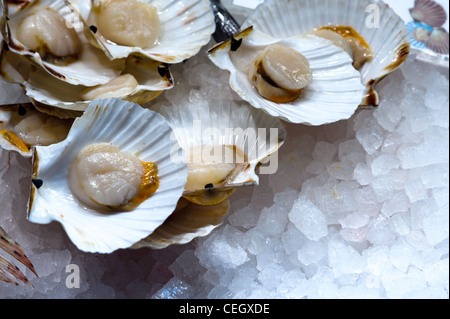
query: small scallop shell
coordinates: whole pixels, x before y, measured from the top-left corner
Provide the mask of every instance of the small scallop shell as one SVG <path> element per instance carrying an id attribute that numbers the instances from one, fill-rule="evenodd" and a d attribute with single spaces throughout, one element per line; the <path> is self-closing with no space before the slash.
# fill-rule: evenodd
<path id="1" fill-rule="evenodd" d="M 65 139 L 74 120 L 65 120 L 37 111 L 32 104 L 18 104 L 14 105 L 4 106 L 0 107 L 0 147 L 6 150 L 17 152 L 24 157 L 32 157 L 35 145 L 49 145 L 53 143 L 57 143 Z"/>
<path id="2" fill-rule="evenodd" d="M 89 22 L 89 17 L 98 0 L 70 0 L 68 2 L 80 16 L 81 20 L 85 23 L 87 35 L 93 44 L 101 48 L 110 59 L 119 59 L 124 58 L 133 53 L 140 54 L 165 63 L 179 63 L 197 54 L 202 47 L 208 43 L 215 28 L 214 15 L 208 0 L 140 0 L 140 2 L 144 2 L 156 7 L 160 21 L 161 27 L 161 32 L 159 37 L 155 46 L 148 48 L 135 47 L 113 44 L 97 34 L 96 28 L 92 28 Z"/>
<path id="3" fill-rule="evenodd" d="M 80 250 L 88 252 L 110 253 L 118 249 L 127 248 L 149 235 L 162 224 L 173 212 L 183 192 L 187 177 L 187 168 L 185 163 L 175 163 L 171 158 L 170 150 L 177 146 L 177 142 L 170 139 L 171 128 L 161 115 L 132 103 L 116 99 L 105 99 L 92 101 L 83 115 L 75 121 L 66 139 L 60 143 L 44 147 L 36 147 L 34 159 L 34 168 L 32 194 L 29 206 L 29 220 L 34 223 L 45 224 L 56 221 L 62 224 L 69 237 Z M 122 151 L 134 154 L 143 161 L 156 163 L 160 182 L 159 187 L 155 193 L 133 210 L 129 211 L 116 210 L 106 213 L 85 206 L 72 193 L 68 184 L 68 173 L 72 160 L 81 149 L 95 143 L 110 143 L 116 146 Z"/>
<path id="4" fill-rule="evenodd" d="M 257 167 L 282 146 L 286 138 L 286 132 L 280 120 L 252 107 L 246 103 L 215 100 L 192 103 L 183 103 L 179 105 L 162 105 L 155 107 L 155 111 L 163 115 L 168 121 L 173 129 L 174 137 L 184 152 L 194 147 L 222 145 L 227 146 L 234 146 L 245 153 L 245 163 L 240 163 L 232 173 L 228 176 L 223 184 L 219 186 L 221 190 L 226 189 L 231 189 L 246 185 L 256 185 L 260 182 L 256 171 Z M 204 190 L 203 188 L 185 190 L 185 195 Z M 275 173 L 277 167 L 266 167 L 267 172 L 272 169 L 271 173 Z M 186 162 L 184 155 L 178 160 Z M 269 163 L 274 164 L 275 160 Z"/>
<path id="5" fill-rule="evenodd" d="M 433 28 L 425 24 L 418 22 L 411 21 L 406 24 L 410 34 L 410 39 L 411 47 L 414 48 L 424 49 L 426 47 L 424 43 L 429 37 L 429 33 L 433 30 Z"/>
<path id="6" fill-rule="evenodd" d="M 427 47 L 431 50 L 437 53 L 442 54 L 449 54 L 449 34 L 445 29 L 441 28 L 437 28 L 430 32 L 429 35 L 428 39 L 424 42 L 426 46 Z"/>
<path id="7" fill-rule="evenodd" d="M 81 23 L 76 23 L 77 17 L 71 9 L 63 1 L 39 0 L 33 1 L 26 1 L 27 5 L 19 6 L 15 6 L 13 2 L 7 1 L 5 4 L 5 12 L 2 18 L 2 34 L 9 49 L 15 53 L 29 57 L 36 65 L 40 67 L 52 76 L 74 85 L 78 85 L 93 86 L 106 83 L 120 74 L 124 67 L 124 60 L 111 61 L 107 59 L 102 51 L 97 49 L 90 45 L 83 35 Z M 65 20 L 68 26 L 74 27 L 78 35 L 81 42 L 81 52 L 79 57 L 73 62 L 57 64 L 44 60 L 39 53 L 29 49 L 17 39 L 16 34 L 19 25 L 23 19 L 33 12 L 47 7 L 56 10 Z"/>
<path id="8" fill-rule="evenodd" d="M 212 62 L 222 69 L 230 72 L 230 86 L 239 95 L 253 106 L 261 109 L 271 115 L 293 123 L 300 123 L 312 125 L 321 125 L 349 118 L 359 106 L 364 93 L 364 87 L 360 81 L 360 74 L 352 65 L 352 59 L 344 50 L 334 45 L 328 40 L 312 35 L 293 37 L 282 39 L 273 38 L 250 27 L 230 40 L 221 43 L 209 50 L 208 55 Z M 304 55 L 309 61 L 312 74 L 312 83 L 302 90 L 302 95 L 291 103 L 276 103 L 261 97 L 249 80 L 247 74 L 247 67 L 258 53 L 267 46 L 275 43 L 279 43 L 294 49 Z M 233 42 L 242 42 L 238 48 L 233 48 Z"/>
<path id="9" fill-rule="evenodd" d="M 91 87 L 73 85 L 55 78 L 39 68 L 35 68 L 27 59 L 8 50 L 4 50 L 0 57 L 0 70 L 3 77 L 9 81 L 21 84 L 24 89 L 25 93 L 36 107 L 42 111 L 63 118 L 80 116 L 92 100 L 83 100 L 82 93 Z M 127 58 L 124 71 L 121 74 L 130 74 L 137 80 L 138 86 L 132 90 L 115 91 L 115 97 L 142 105 L 152 100 L 161 94 L 165 90 L 171 89 L 174 85 L 171 73 L 166 64 L 140 57 L 135 56 L 131 56 Z"/>
<path id="10" fill-rule="evenodd" d="M 447 14 L 445 10 L 441 5 L 436 2 L 432 0 L 415 0 L 413 8 L 409 9 L 411 16 L 415 21 L 422 22 L 432 27 L 436 28 L 440 27 L 444 24 L 447 19 Z"/>
<path id="11" fill-rule="evenodd" d="M 327 26 L 349 26 L 356 30 L 359 34 L 371 47 L 373 54 L 373 59 L 365 64 L 360 70 L 362 83 L 366 86 L 366 95 L 360 105 L 365 106 L 377 106 L 380 98 L 374 88 L 377 82 L 396 69 L 405 61 L 409 53 L 409 34 L 404 22 L 392 9 L 382 1 L 362 0 L 358 1 L 348 0 L 327 0 L 305 1 L 279 0 L 267 0 L 256 8 L 254 12 L 242 24 L 243 29 L 250 26 L 275 38 L 283 39 L 304 34 L 316 28 Z"/>
<path id="12" fill-rule="evenodd" d="M 189 243 L 195 238 L 207 236 L 216 228 L 222 224 L 225 216 L 228 212 L 230 208 L 230 200 L 225 200 L 215 205 L 200 205 L 192 203 L 183 198 L 179 200 L 179 205 L 171 216 L 149 236 L 130 247 L 136 249 L 147 247 L 155 249 L 162 249 L 172 245 L 180 245 Z"/>

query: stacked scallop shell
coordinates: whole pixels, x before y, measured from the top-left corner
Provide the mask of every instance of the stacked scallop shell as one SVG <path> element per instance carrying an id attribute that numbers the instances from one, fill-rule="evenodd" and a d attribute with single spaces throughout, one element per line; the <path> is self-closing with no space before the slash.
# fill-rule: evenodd
<path id="1" fill-rule="evenodd" d="M 193 56 L 209 41 L 215 27 L 209 0 L 78 0 L 56 1 L 3 1 L 2 34 L 5 40 L 1 52 L 1 75 L 8 80 L 21 84 L 32 103 L 5 107 L 0 112 L 0 146 L 32 158 L 34 165 L 29 206 L 29 221 L 45 224 L 55 221 L 61 223 L 73 243 L 82 251 L 108 253 L 118 249 L 147 247 L 159 249 L 175 244 L 184 244 L 209 233 L 221 224 L 230 207 L 229 197 L 243 187 L 258 185 L 258 173 L 272 173 L 271 157 L 284 143 L 287 136 L 281 120 L 312 125 L 320 125 L 349 118 L 361 104 L 376 105 L 378 97 L 373 87 L 377 82 L 401 65 L 409 51 L 407 31 L 396 15 L 381 2 L 375 2 L 381 13 L 378 29 L 366 27 L 366 8 L 373 2 L 344 0 L 314 1 L 269 1 L 259 6 L 244 24 L 241 32 L 208 50 L 207 54 L 215 65 L 230 72 L 230 86 L 243 98 L 240 102 L 208 101 L 144 108 L 139 105 L 153 100 L 162 92 L 174 86 L 169 64 L 179 63 Z M 268 54 L 268 48 L 288 48 L 289 54 L 298 58 L 306 70 L 301 89 L 287 89 L 290 101 L 272 101 L 264 98 L 249 78 L 247 65 L 255 65 L 260 54 Z M 146 44 L 127 43 L 128 34 L 110 34 L 101 27 L 114 21 L 99 14 L 108 11 L 111 5 L 137 7 L 136 15 L 147 9 L 159 18 L 159 36 Z M 59 56 L 47 46 L 31 48 L 24 44 L 23 24 L 40 22 L 38 13 L 41 9 L 69 30 L 66 39 L 72 36 L 80 40 L 75 45 L 80 51 Z M 331 28 L 342 26 L 354 29 L 367 42 L 372 57 L 356 69 L 354 53 L 314 30 L 325 26 Z M 74 43 L 62 45 L 63 52 Z M 54 18 L 55 11 L 61 18 Z M 264 73 L 260 78 L 268 80 Z"/>

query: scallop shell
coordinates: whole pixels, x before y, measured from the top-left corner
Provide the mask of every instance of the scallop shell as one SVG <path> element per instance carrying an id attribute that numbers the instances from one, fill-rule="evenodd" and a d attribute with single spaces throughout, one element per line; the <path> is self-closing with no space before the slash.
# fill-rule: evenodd
<path id="1" fill-rule="evenodd" d="M 35 68 L 29 61 L 22 56 L 15 54 L 9 50 L 4 50 L 0 57 L 0 71 L 3 77 L 9 81 L 21 84 L 26 94 L 39 110 L 63 118 L 79 117 L 91 101 L 82 99 L 81 95 L 88 87 L 80 85 L 76 86 L 60 80 L 50 75 L 46 72 L 39 68 Z M 125 64 L 125 68 L 122 74 L 132 74 L 139 84 L 133 91 L 125 91 L 121 96 L 117 93 L 116 97 L 121 99 L 140 104 L 146 103 L 152 100 L 158 96 L 165 90 L 171 89 L 174 85 L 171 73 L 166 64 L 140 57 L 134 56 L 129 56 Z"/>
<path id="2" fill-rule="evenodd" d="M 60 143 L 44 147 L 37 146 L 34 158 L 34 179 L 28 217 L 32 223 L 45 224 L 55 221 L 61 223 L 71 240 L 80 250 L 88 252 L 110 253 L 118 249 L 127 248 L 149 235 L 162 224 L 173 212 L 179 199 L 182 195 L 187 178 L 187 167 L 185 163 L 175 163 L 171 158 L 170 149 L 177 146 L 177 142 L 170 139 L 171 128 L 161 115 L 132 103 L 116 99 L 104 99 L 91 102 L 83 115 L 75 121 L 66 139 Z M 132 211 L 117 211 L 105 213 L 85 206 L 71 192 L 67 181 L 69 165 L 76 154 L 84 147 L 95 143 L 111 143 L 122 151 L 134 153 L 143 161 L 157 163 L 160 185 L 156 192 Z"/>
<path id="3" fill-rule="evenodd" d="M 416 48 L 422 49 L 426 48 L 425 44 L 423 43 L 429 38 L 429 34 L 433 29 L 433 28 L 425 24 L 418 22 L 411 21 L 406 24 L 406 25 L 410 33 L 410 39 L 411 47 Z"/>
<path id="4" fill-rule="evenodd" d="M 436 2 L 432 0 L 415 0 L 413 8 L 409 9 L 411 16 L 416 22 L 422 22 L 432 27 L 437 28 L 442 26 L 446 22 L 447 18 L 447 14 L 445 10 L 441 5 Z"/>
<path id="5" fill-rule="evenodd" d="M 441 28 L 437 28 L 430 32 L 429 35 L 428 39 L 424 42 L 427 47 L 431 50 L 437 53 L 442 54 L 449 54 L 449 34 L 445 29 Z"/>
<path id="6" fill-rule="evenodd" d="M 273 37 L 282 39 L 303 34 L 313 29 L 328 25 L 335 25 L 351 26 L 365 39 L 372 49 L 374 57 L 360 69 L 362 83 L 366 86 L 366 95 L 361 103 L 362 106 L 378 106 L 379 98 L 374 88 L 377 82 L 399 67 L 406 59 L 410 50 L 409 34 L 404 22 L 391 8 L 382 1 L 364 0 L 359 1 L 349 0 L 324 0 L 310 1 L 300 0 L 296 1 L 288 0 L 268 0 L 257 7 L 255 11 L 243 23 L 242 28 L 250 26 Z M 375 18 L 379 17 L 379 21 Z"/>
<path id="7" fill-rule="evenodd" d="M 89 22 L 89 16 L 93 8 L 99 0 L 70 0 L 69 3 L 79 15 L 85 25 L 87 35 L 94 44 L 102 49 L 110 59 L 119 59 L 124 58 L 133 53 L 140 54 L 165 63 L 179 63 L 197 54 L 202 47 L 210 41 L 211 36 L 215 29 L 214 15 L 211 8 L 209 0 L 138 0 L 141 2 L 147 3 L 156 7 L 160 21 L 161 27 L 161 33 L 155 46 L 148 48 L 135 47 L 119 45 L 111 43 L 91 30 Z"/>
<path id="8" fill-rule="evenodd" d="M 255 169 L 266 160 L 282 146 L 286 138 L 286 132 L 280 120 L 270 116 L 252 107 L 244 102 L 237 102 L 217 100 L 192 103 L 183 103 L 179 105 L 158 105 L 154 110 L 164 116 L 173 128 L 174 137 L 184 152 L 193 147 L 209 145 L 224 145 L 235 146 L 246 154 L 246 162 L 238 166 L 236 170 L 231 173 L 222 185 L 218 186 L 221 190 L 226 189 L 232 189 L 246 185 L 257 185 L 260 181 Z M 266 174 L 275 173 L 276 166 L 265 167 Z M 186 189 L 184 193 L 186 195 L 205 189 Z M 186 161 L 184 155 L 177 160 Z M 274 159 L 270 164 L 276 163 Z M 260 172 L 264 173 L 261 166 Z"/>
<path id="9" fill-rule="evenodd" d="M 207 236 L 216 228 L 222 224 L 225 216 L 228 212 L 230 208 L 230 200 L 225 200 L 215 205 L 206 206 L 191 203 L 183 198 L 179 202 L 179 206 L 170 217 L 149 236 L 131 247 L 137 249 L 147 247 L 155 249 L 162 249 L 172 245 L 180 245 L 189 243 L 195 238 Z"/>
<path id="10" fill-rule="evenodd" d="M 24 5 L 18 6 L 12 1 L 4 1 L 4 13 L 2 17 L 2 34 L 9 49 L 15 53 L 26 56 L 50 75 L 68 83 L 75 85 L 93 86 L 106 83 L 120 74 L 124 67 L 124 60 L 111 61 L 105 57 L 104 53 L 91 45 L 84 37 L 83 32 L 82 23 L 76 23 L 78 18 L 72 10 L 61 0 L 56 1 L 46 0 L 30 0 L 24 2 Z M 19 24 L 26 16 L 35 11 L 47 7 L 56 10 L 69 24 L 75 28 L 81 41 L 82 48 L 81 53 L 78 59 L 72 62 L 64 64 L 55 64 L 44 60 L 39 53 L 29 49 L 16 38 L 16 31 Z"/>
<path id="11" fill-rule="evenodd" d="M 0 107 L 0 147 L 8 151 L 13 151 L 18 153 L 25 157 L 32 157 L 35 145 L 48 145 L 52 143 L 57 143 L 65 139 L 73 121 L 71 120 L 65 120 L 49 115 L 37 111 L 32 104 L 18 104 Z M 18 130 L 16 125 L 20 125 L 22 129 Z M 24 120 L 29 122 L 24 124 Z"/>
<path id="12" fill-rule="evenodd" d="M 317 37 L 313 35 L 301 36 L 279 39 L 273 38 L 261 32 L 249 27 L 231 39 L 215 46 L 208 51 L 208 55 L 211 61 L 219 67 L 230 72 L 230 86 L 242 98 L 256 108 L 260 108 L 271 115 L 293 123 L 299 123 L 313 125 L 321 125 L 349 118 L 359 106 L 364 94 L 364 87 L 360 81 L 360 74 L 352 65 L 352 59 L 345 51 L 334 45 L 328 40 Z M 247 76 L 247 65 L 253 61 L 257 54 L 268 45 L 276 43 L 282 44 L 292 48 L 303 54 L 309 61 L 313 79 L 310 85 L 303 89 L 301 97 L 290 103 L 275 103 L 260 96 Z M 238 43 L 242 40 L 240 47 L 234 50 L 232 42 Z"/>

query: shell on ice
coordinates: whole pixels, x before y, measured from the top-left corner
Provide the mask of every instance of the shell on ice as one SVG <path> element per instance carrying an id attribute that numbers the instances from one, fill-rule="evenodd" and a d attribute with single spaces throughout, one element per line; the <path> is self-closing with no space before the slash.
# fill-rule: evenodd
<path id="1" fill-rule="evenodd" d="M 411 16 L 416 22 L 421 22 L 435 28 L 441 27 L 447 20 L 447 14 L 444 8 L 440 4 L 435 1 L 431 0 L 415 0 L 413 8 L 409 9 Z"/>
<path id="2" fill-rule="evenodd" d="M 98 98 L 116 98 L 140 104 L 144 104 L 156 98 L 165 90 L 171 89 L 174 85 L 171 73 L 167 64 L 136 56 L 130 56 L 126 59 L 125 68 L 121 74 L 107 83 L 92 87 L 88 87 L 81 85 L 73 85 L 52 76 L 40 68 L 36 68 L 29 60 L 5 48 L 0 55 L 0 73 L 6 80 L 20 84 L 31 101 L 39 110 L 63 118 L 73 118 L 81 115 L 91 101 Z"/>
<path id="3" fill-rule="evenodd" d="M 183 196 L 188 200 L 198 204 L 209 205 L 217 204 L 227 198 L 237 189 L 242 186 L 256 185 L 260 182 L 256 171 L 258 167 L 261 174 L 275 173 L 277 161 L 271 157 L 284 143 L 286 136 L 286 132 L 280 120 L 252 107 L 244 102 L 234 102 L 218 100 L 210 100 L 201 102 L 192 103 L 186 102 L 179 105 L 158 105 L 153 109 L 164 116 L 168 121 L 173 129 L 173 138 L 177 140 L 182 152 L 177 159 L 188 164 L 188 179 Z"/>
<path id="4" fill-rule="evenodd" d="M 260 108 L 271 115 L 293 123 L 300 123 L 312 125 L 321 125 L 349 118 L 359 106 L 364 94 L 364 87 L 361 83 L 359 73 L 352 65 L 352 59 L 344 50 L 334 45 L 331 41 L 312 35 L 297 36 L 282 38 L 275 38 L 253 28 L 249 27 L 232 38 L 216 45 L 207 52 L 210 60 L 220 68 L 226 70 L 230 73 L 229 83 L 232 89 L 242 98 L 256 108 Z M 290 103 L 277 103 L 262 97 L 255 88 L 247 75 L 249 65 L 253 63 L 257 55 L 265 48 L 273 44 L 280 44 L 293 49 L 302 54 L 308 59 L 312 75 L 312 82 L 302 90 L 300 97 Z"/>
<path id="5" fill-rule="evenodd" d="M 61 223 L 71 240 L 80 250 L 88 252 L 110 253 L 118 249 L 127 248 L 151 234 L 172 214 L 183 192 L 187 177 L 187 163 L 174 162 L 171 158 L 170 150 L 177 147 L 177 141 L 170 139 L 172 129 L 161 115 L 133 103 L 117 99 L 92 100 L 82 116 L 76 119 L 66 139 L 59 143 L 44 147 L 37 146 L 35 150 L 33 179 L 28 218 L 32 223 L 47 224 L 53 221 Z M 74 188 L 73 181 L 84 183 L 80 179 L 83 175 L 75 179 L 71 178 L 76 159 L 88 148 L 97 145 L 104 147 L 116 147 L 135 160 L 156 164 L 158 181 L 156 190 L 149 196 L 141 197 L 141 193 L 131 199 L 139 199 L 136 206 L 128 207 L 115 204 L 113 209 L 94 198 L 94 193 L 84 194 L 93 200 L 88 203 L 78 192 L 82 187 Z M 112 168 L 100 166 L 101 172 L 116 169 L 116 162 L 111 162 Z M 110 175 L 105 175 L 107 184 L 111 182 Z M 94 162 L 94 168 L 102 162 Z M 108 187 L 99 190 L 107 191 Z M 118 199 L 113 196 L 113 201 Z M 107 152 L 101 156 L 106 156 Z"/>
<path id="6" fill-rule="evenodd" d="M 366 93 L 361 103 L 365 107 L 377 106 L 379 102 L 379 96 L 375 89 L 375 84 L 400 66 L 406 59 L 410 51 L 410 45 L 409 34 L 404 22 L 391 8 L 382 1 L 372 0 L 363 0 L 359 1 L 349 0 L 319 0 L 315 1 L 295 0 L 267 0 L 256 8 L 254 12 L 245 20 L 242 26 L 244 28 L 251 26 L 258 30 L 278 39 L 282 39 L 302 35 L 314 29 L 326 26 L 348 26 L 352 28 L 362 37 L 372 50 L 373 58 L 367 62 L 359 69 L 362 83 L 366 86 Z"/>
<path id="7" fill-rule="evenodd" d="M 32 104 L 15 104 L 17 105 L 0 106 L 0 147 L 9 151 L 15 151 L 25 157 L 33 157 L 34 147 L 38 145 L 45 146 L 60 142 L 65 139 L 74 120 L 66 119 L 62 119 L 37 111 Z"/>
<path id="8" fill-rule="evenodd" d="M 50 75 L 60 80 L 75 85 L 93 86 L 107 83 L 120 74 L 125 66 L 125 59 L 112 61 L 106 58 L 104 53 L 90 44 L 83 34 L 83 26 L 74 12 L 63 0 L 52 1 L 48 0 L 27 0 L 18 5 L 12 1 L 3 1 L 4 10 L 1 22 L 1 31 L 6 44 L 10 50 L 17 54 L 25 56 L 35 64 Z M 55 21 L 48 23 L 39 23 L 46 20 L 46 16 L 41 16 L 48 13 Z M 67 44 L 72 38 L 74 43 Z M 32 25 L 40 27 L 29 27 Z M 67 33 L 57 33 L 61 31 Z"/>
<path id="9" fill-rule="evenodd" d="M 222 224 L 224 219 L 230 208 L 230 201 L 227 199 L 215 205 L 201 205 L 190 202 L 182 197 L 175 210 L 169 218 L 150 235 L 132 246 L 131 248 L 137 249 L 147 247 L 155 249 L 162 249 L 172 245 L 180 245 L 189 243 L 195 238 L 207 236 L 216 228 Z"/>
<path id="10" fill-rule="evenodd" d="M 215 28 L 214 16 L 208 0 L 132 0 L 136 3 L 146 4 L 156 9 L 159 25 L 158 36 L 152 45 L 143 46 L 138 43 L 119 43 L 112 41 L 104 36 L 96 18 L 96 14 L 101 11 L 102 5 L 107 8 L 111 3 L 123 1 L 112 0 L 72 0 L 67 1 L 76 13 L 78 13 L 85 26 L 86 35 L 94 45 L 102 49 L 111 60 L 124 58 L 132 54 L 140 54 L 158 61 L 169 63 L 179 63 L 197 54 L 204 45 L 208 43 Z M 131 33 L 130 38 L 135 37 Z M 130 29 L 130 33 L 135 32 Z"/>

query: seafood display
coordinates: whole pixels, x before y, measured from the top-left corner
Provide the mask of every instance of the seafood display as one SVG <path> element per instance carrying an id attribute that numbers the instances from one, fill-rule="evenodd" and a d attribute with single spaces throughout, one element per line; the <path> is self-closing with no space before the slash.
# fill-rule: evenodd
<path id="1" fill-rule="evenodd" d="M 412 39 L 412 45 L 417 48 L 425 48 L 429 49 L 433 52 L 440 54 L 447 55 L 449 54 L 449 36 L 448 31 L 443 28 L 443 26 L 447 19 L 447 14 L 444 8 L 439 4 L 432 0 L 414 0 L 414 7 L 409 9 L 410 16 L 414 20 L 406 24 L 411 33 Z"/>
<path id="2" fill-rule="evenodd" d="M 68 4 L 83 23 L 86 36 L 93 45 L 100 48 L 112 60 L 125 58 L 132 54 L 139 54 L 163 62 L 172 64 L 181 62 L 197 54 L 202 47 L 209 42 L 211 35 L 215 29 L 214 16 L 208 0 L 172 0 L 168 1 L 156 0 L 69 0 Z"/>
<path id="3" fill-rule="evenodd" d="M 66 139 L 59 143 L 35 148 L 33 179 L 28 218 L 32 223 L 47 224 L 54 220 L 60 222 L 73 242 L 82 251 L 108 253 L 121 248 L 126 248 L 149 235 L 172 213 L 183 192 L 187 177 L 187 167 L 185 162 L 177 163 L 171 160 L 170 150 L 177 147 L 177 141 L 170 140 L 172 129 L 161 115 L 132 103 L 116 99 L 101 99 L 92 101 L 83 115 L 75 120 Z"/>
<path id="4" fill-rule="evenodd" d="M 307 1 L 268 0 L 256 8 L 254 12 L 244 21 L 242 28 L 252 27 L 276 39 L 286 39 L 306 34 L 316 29 L 326 28 L 336 31 L 355 44 L 361 43 L 363 47 L 365 42 L 370 49 L 371 57 L 359 68 L 361 82 L 365 87 L 365 93 L 360 102 L 361 107 L 373 107 L 379 105 L 379 97 L 375 89 L 377 83 L 401 65 L 408 56 L 410 48 L 409 33 L 402 19 L 388 6 L 381 2 L 373 2 L 369 0 L 359 1 L 346 0 L 342 1 L 316 1 L 312 3 Z M 378 8 L 377 14 L 372 16 L 367 14 L 366 9 L 374 5 Z"/>
<path id="5" fill-rule="evenodd" d="M 360 74 L 353 66 L 353 60 L 344 50 L 334 44 L 330 40 L 311 34 L 280 39 L 275 38 L 253 28 L 249 26 L 231 39 L 218 44 L 208 51 L 209 59 L 220 68 L 226 70 L 230 73 L 229 83 L 232 89 L 243 99 L 249 102 L 253 107 L 261 109 L 271 115 L 289 122 L 313 125 L 321 125 L 349 118 L 355 112 L 364 96 L 365 89 L 360 79 Z M 273 63 L 279 70 L 273 69 L 265 72 L 271 72 L 272 76 L 280 75 L 276 83 L 272 80 L 261 82 L 255 87 L 253 70 L 258 68 L 261 54 L 274 45 L 290 48 L 289 52 L 295 51 L 299 57 L 296 68 L 299 74 L 298 79 L 292 79 L 282 71 L 284 67 L 278 63 Z M 261 86 L 271 94 L 275 91 L 281 91 L 278 96 L 286 95 L 290 99 L 282 98 L 268 99 L 261 94 Z M 268 78 L 267 73 L 258 78 Z M 285 90 L 280 83 L 285 83 Z M 266 85 L 270 81 L 274 85 Z"/>
<path id="6" fill-rule="evenodd" d="M 271 156 L 277 153 L 287 139 L 283 122 L 317 126 L 348 119 L 361 107 L 377 107 L 380 98 L 375 89 L 377 83 L 403 63 L 409 52 L 409 31 L 392 10 L 383 5 L 379 28 L 367 28 L 363 13 L 371 1 L 279 1 L 269 0 L 260 5 L 238 31 L 234 20 L 233 26 L 216 34 L 216 44 L 204 51 L 214 67 L 228 71 L 230 88 L 237 94 L 238 101 L 208 100 L 175 104 L 152 103 L 177 84 L 169 68 L 195 56 L 210 41 L 218 22 L 213 16 L 219 5 L 217 1 L 197 0 L 69 0 L 65 1 L 30 0 L 26 1 L 2 1 L 3 9 L 0 26 L 3 39 L 0 51 L 0 77 L 20 85 L 30 100 L 29 104 L 0 106 L 0 147 L 30 159 L 34 170 L 29 178 L 30 194 L 26 219 L 37 224 L 60 223 L 73 244 L 83 252 L 108 254 L 121 249 L 162 248 L 184 244 L 208 235 L 222 223 L 230 208 L 230 196 L 244 188 L 259 185 L 259 171 L 271 171 Z M 427 2 L 418 0 L 413 15 L 419 22 L 430 16 L 433 29 L 416 29 L 417 40 L 437 50 L 449 50 L 442 43 L 443 35 L 437 25 L 442 19 Z M 0 227 L 0 247 L 10 254 L 13 246 L 21 262 L 35 274 L 34 268 L 14 241 Z M 0 256 L 0 281 L 15 283 L 11 276 L 27 284 L 26 277 Z"/>

